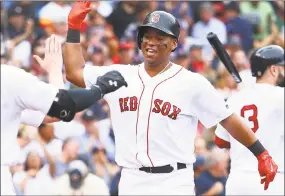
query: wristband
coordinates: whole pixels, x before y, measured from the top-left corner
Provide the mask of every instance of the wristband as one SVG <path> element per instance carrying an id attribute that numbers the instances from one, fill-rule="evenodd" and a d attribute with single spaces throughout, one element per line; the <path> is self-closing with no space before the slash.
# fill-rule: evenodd
<path id="1" fill-rule="evenodd" d="M 78 30 L 68 29 L 67 35 L 66 42 L 73 43 L 80 43 L 80 30 Z"/>
<path id="2" fill-rule="evenodd" d="M 258 139 L 255 143 L 248 147 L 248 148 L 256 157 L 258 156 L 265 151 L 265 149 L 263 145 L 261 144 L 259 140 Z"/>

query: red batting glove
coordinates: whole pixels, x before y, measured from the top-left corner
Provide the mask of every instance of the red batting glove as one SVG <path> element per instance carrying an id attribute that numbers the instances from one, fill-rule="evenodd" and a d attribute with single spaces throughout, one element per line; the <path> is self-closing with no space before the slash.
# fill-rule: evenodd
<path id="1" fill-rule="evenodd" d="M 272 159 L 272 158 L 269 154 L 267 150 L 266 150 L 257 157 L 258 161 L 258 167 L 259 173 L 261 177 L 261 184 L 265 183 L 264 186 L 264 190 L 267 190 L 269 186 L 269 183 L 273 181 L 278 169 L 278 167 Z"/>
<path id="2" fill-rule="evenodd" d="M 76 1 L 73 6 L 68 16 L 68 25 L 69 29 L 75 30 L 79 30 L 81 29 L 81 25 L 87 14 L 91 9 L 90 6 L 91 2 L 89 0 L 87 1 L 82 1 L 76 0 Z"/>

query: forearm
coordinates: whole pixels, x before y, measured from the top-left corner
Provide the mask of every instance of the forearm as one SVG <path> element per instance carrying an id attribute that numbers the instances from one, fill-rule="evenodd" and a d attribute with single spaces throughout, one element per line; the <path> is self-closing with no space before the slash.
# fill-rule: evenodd
<path id="1" fill-rule="evenodd" d="M 216 182 L 208 191 L 202 194 L 204 196 L 219 195 L 223 190 L 223 186 L 221 182 Z"/>
<path id="2" fill-rule="evenodd" d="M 239 142 L 245 146 L 256 156 L 257 156 L 263 152 L 265 151 L 265 150 L 261 143 L 258 141 L 253 132 L 236 114 L 232 114 L 232 115 L 220 122 L 220 123 L 232 136 L 234 138 Z"/>
<path id="3" fill-rule="evenodd" d="M 28 38 L 29 34 L 30 33 L 26 33 L 26 32 L 22 34 L 17 36 L 11 40 L 13 41 L 15 45 L 19 44 L 19 43 L 27 38 Z"/>
<path id="4" fill-rule="evenodd" d="M 79 112 L 85 109 L 86 109 L 92 105 L 97 101 L 102 98 L 103 95 L 101 89 L 98 87 L 93 87 L 92 89 L 86 90 L 88 89 L 83 89 L 59 90 L 59 92 L 52 105 L 48 113 L 49 116 L 58 118 L 66 122 L 67 122 L 71 121 L 74 117 L 75 113 Z"/>
<path id="5" fill-rule="evenodd" d="M 83 76 L 79 78 L 78 73 L 78 72 L 82 72 L 85 62 L 82 51 L 80 43 L 80 33 L 75 30 L 70 30 L 69 28 L 68 33 L 67 40 L 64 46 L 63 55 L 66 73 L 67 80 L 81 87 L 85 87 L 85 83 L 83 79 Z"/>
<path id="6" fill-rule="evenodd" d="M 41 144 L 43 150 L 46 158 L 49 165 L 49 172 L 51 177 L 54 177 L 55 175 L 55 161 L 48 151 L 47 150 L 44 144 Z"/>
<path id="7" fill-rule="evenodd" d="M 284 48 L 284 39 L 281 35 L 277 35 L 279 36 L 276 36 L 275 44 L 280 46 L 280 47 Z"/>
<path id="8" fill-rule="evenodd" d="M 234 138 L 245 146 L 247 147 L 251 145 L 257 140 L 254 134 L 251 130 L 236 114 L 232 114 L 232 115 L 225 119 L 220 123 L 232 136 Z"/>
<path id="9" fill-rule="evenodd" d="M 272 43 L 275 37 L 273 34 L 271 34 L 264 39 L 262 41 L 254 40 L 254 47 L 255 49 L 258 48 L 268 45 Z"/>

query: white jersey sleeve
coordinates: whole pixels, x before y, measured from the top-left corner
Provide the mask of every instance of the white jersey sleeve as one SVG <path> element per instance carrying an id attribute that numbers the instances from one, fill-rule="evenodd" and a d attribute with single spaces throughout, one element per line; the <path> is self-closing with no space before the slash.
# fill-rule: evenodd
<path id="1" fill-rule="evenodd" d="M 210 127 L 214 126 L 232 114 L 232 110 L 229 107 L 223 98 L 214 88 L 206 78 L 200 76 L 199 80 L 197 82 L 197 87 L 196 89 L 197 91 L 192 101 L 192 105 L 194 113 L 206 128 L 210 128 Z"/>
<path id="2" fill-rule="evenodd" d="M 21 123 L 24 124 L 36 127 L 39 127 L 43 121 L 45 116 L 42 112 L 38 111 L 30 110 L 24 110 L 21 114 Z"/>
<path id="3" fill-rule="evenodd" d="M 17 79 L 10 84 L 11 90 L 15 96 L 16 101 L 15 99 L 17 105 L 23 109 L 27 109 L 39 111 L 45 114 L 48 112 L 58 92 L 58 89 L 54 86 L 41 81 L 36 77 L 31 74 L 28 73 L 23 70 L 16 68 L 14 68 L 12 73 L 13 77 Z"/>

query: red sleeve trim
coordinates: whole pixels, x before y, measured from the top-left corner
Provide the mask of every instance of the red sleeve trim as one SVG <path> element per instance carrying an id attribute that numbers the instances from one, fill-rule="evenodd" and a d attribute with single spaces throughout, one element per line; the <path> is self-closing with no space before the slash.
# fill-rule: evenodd
<path id="1" fill-rule="evenodd" d="M 224 140 L 215 135 L 215 144 L 220 148 L 225 148 L 229 149 L 230 147 L 230 142 Z"/>

